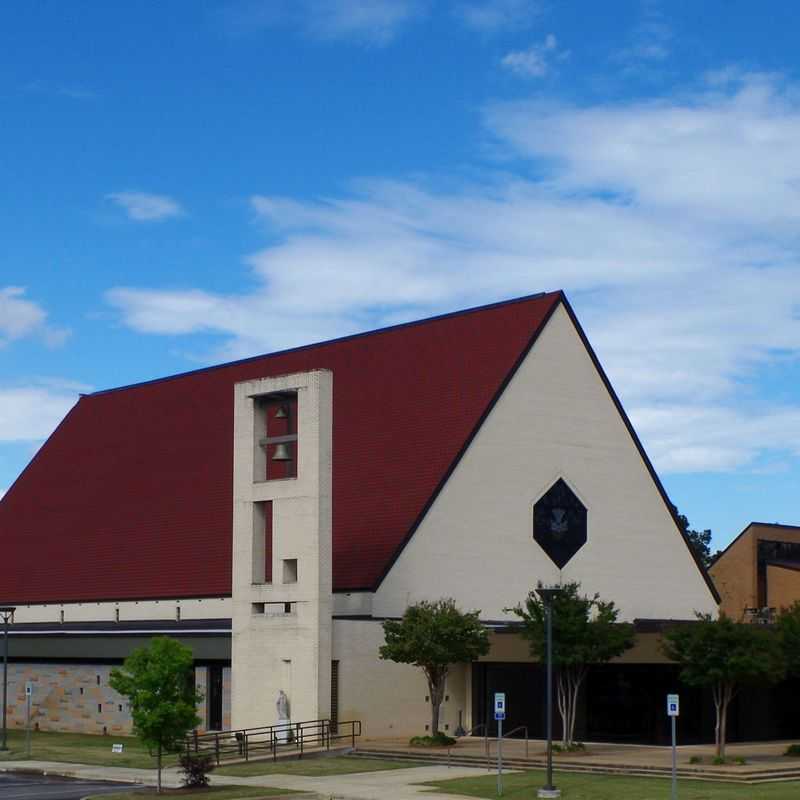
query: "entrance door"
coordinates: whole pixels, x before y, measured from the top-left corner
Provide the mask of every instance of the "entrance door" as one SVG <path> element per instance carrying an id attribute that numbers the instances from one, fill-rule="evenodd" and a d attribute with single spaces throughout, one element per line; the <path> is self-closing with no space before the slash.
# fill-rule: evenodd
<path id="1" fill-rule="evenodd" d="M 528 735 L 532 738 L 540 738 L 544 731 L 542 670 L 535 664 L 480 662 L 472 664 L 473 684 L 473 725 L 484 723 L 488 725 L 489 736 L 497 736 L 497 724 L 494 719 L 493 708 L 493 697 L 496 692 L 506 693 L 506 717 L 503 727 L 506 734 L 524 725 L 528 727 Z M 518 730 L 513 736 L 520 737 L 524 736 L 524 731 Z"/>
<path id="2" fill-rule="evenodd" d="M 207 729 L 218 731 L 222 729 L 222 710 L 223 688 L 223 667 L 220 665 L 210 665 L 208 669 L 207 696 L 207 713 L 208 711 Z"/>

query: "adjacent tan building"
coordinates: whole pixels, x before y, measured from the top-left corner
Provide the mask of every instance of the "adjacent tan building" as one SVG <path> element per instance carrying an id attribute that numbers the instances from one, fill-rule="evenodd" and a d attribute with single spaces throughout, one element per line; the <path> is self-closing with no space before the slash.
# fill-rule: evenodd
<path id="1" fill-rule="evenodd" d="M 769 619 L 773 613 L 800 601 L 800 526 L 751 522 L 716 559 L 709 570 L 721 598 L 720 611 L 733 619 Z"/>

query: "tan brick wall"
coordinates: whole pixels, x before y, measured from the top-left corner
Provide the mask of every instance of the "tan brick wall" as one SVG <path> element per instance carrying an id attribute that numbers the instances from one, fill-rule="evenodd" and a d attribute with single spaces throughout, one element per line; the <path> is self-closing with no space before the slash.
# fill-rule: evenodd
<path id="1" fill-rule="evenodd" d="M 778 610 L 790 607 L 794 603 L 800 600 L 800 571 L 768 564 L 767 571 L 767 605 Z"/>
<path id="2" fill-rule="evenodd" d="M 744 532 L 710 568 L 709 573 L 721 597 L 720 612 L 735 620 L 742 619 L 745 607 L 755 607 L 757 602 L 756 547 L 757 541 L 752 528 Z"/>
<path id="3" fill-rule="evenodd" d="M 757 565 L 757 542 L 761 540 L 800 542 L 800 528 L 789 526 L 766 525 L 753 522 L 729 547 L 708 571 L 721 597 L 720 611 L 735 619 L 741 619 L 745 608 L 758 606 Z M 768 568 L 767 585 L 768 592 L 767 605 L 778 608 L 792 603 L 792 597 L 800 600 L 800 591 L 794 588 L 796 584 L 790 576 L 776 575 L 772 568 Z M 772 587 L 773 575 L 780 585 Z"/>

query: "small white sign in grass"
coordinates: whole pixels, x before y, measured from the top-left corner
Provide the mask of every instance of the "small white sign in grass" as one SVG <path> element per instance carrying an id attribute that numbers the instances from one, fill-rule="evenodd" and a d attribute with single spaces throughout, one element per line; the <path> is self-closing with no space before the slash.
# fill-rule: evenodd
<path id="1" fill-rule="evenodd" d="M 125 746 L 121 743 L 115 743 L 113 744 L 112 745 L 112 753 L 116 753 L 120 754 L 123 753 L 123 748 Z"/>

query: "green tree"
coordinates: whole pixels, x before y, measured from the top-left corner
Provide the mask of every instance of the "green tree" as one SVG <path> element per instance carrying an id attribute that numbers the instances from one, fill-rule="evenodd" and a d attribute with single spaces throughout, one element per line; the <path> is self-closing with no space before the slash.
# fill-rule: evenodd
<path id="1" fill-rule="evenodd" d="M 136 649 L 126 659 L 121 669 L 112 669 L 109 684 L 118 692 L 127 697 L 130 703 L 134 732 L 147 746 L 157 751 L 158 792 L 161 793 L 162 754 L 176 750 L 179 740 L 201 722 L 196 712 L 196 705 L 203 697 L 195 690 L 192 678 L 193 660 L 192 651 L 175 640 L 165 637 L 155 637 L 148 646 Z"/>
<path id="2" fill-rule="evenodd" d="M 562 742 L 565 749 L 573 744 L 579 690 L 591 665 L 605 663 L 629 649 L 634 644 L 634 630 L 631 624 L 617 622 L 619 612 L 613 601 L 602 601 L 597 593 L 592 597 L 579 595 L 579 584 L 572 582 L 564 585 L 553 601 L 552 629 L 553 633 L 553 664 L 557 671 L 557 690 L 558 706 L 562 721 Z M 524 637 L 528 640 L 531 654 L 543 663 L 546 657 L 546 631 L 545 606 L 535 591 L 531 591 L 524 602 L 509 610 L 522 619 Z"/>
<path id="3" fill-rule="evenodd" d="M 712 556 L 711 545 L 712 531 L 708 529 L 700 531 L 691 528 L 688 518 L 679 512 L 678 508 L 674 505 L 672 505 L 673 510 L 678 521 L 679 527 L 688 540 L 704 567 L 708 568 L 719 553 L 719 551 Z"/>
<path id="4" fill-rule="evenodd" d="M 786 663 L 787 671 L 796 676 L 800 676 L 800 601 L 796 601 L 792 606 L 781 611 L 776 620 L 777 628 L 781 642 Z"/>
<path id="5" fill-rule="evenodd" d="M 771 630 L 763 626 L 736 622 L 724 615 L 716 619 L 709 615 L 698 614 L 696 622 L 675 626 L 665 633 L 663 648 L 666 655 L 681 666 L 680 679 L 691 686 L 711 688 L 716 712 L 715 737 L 716 753 L 719 758 L 725 758 L 726 734 L 729 705 L 741 687 L 747 685 L 763 686 L 778 682 L 785 675 L 785 662 L 779 637 Z"/>
<path id="6" fill-rule="evenodd" d="M 450 666 L 459 663 L 468 663 L 489 652 L 490 647 L 488 633 L 479 620 L 479 611 L 463 612 L 458 609 L 453 599 L 446 598 L 434 602 L 422 601 L 408 607 L 401 620 L 386 620 L 383 625 L 385 642 L 379 649 L 380 658 L 400 663 L 412 664 L 422 669 L 428 684 L 432 715 L 431 733 L 435 737 L 439 731 L 439 711 L 444 696 L 445 682 Z"/>

